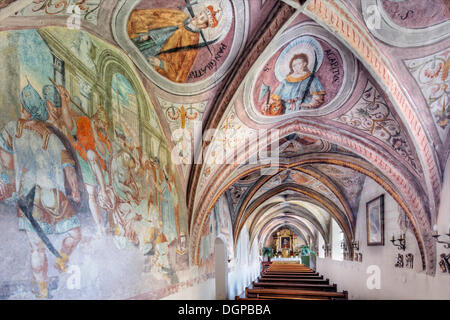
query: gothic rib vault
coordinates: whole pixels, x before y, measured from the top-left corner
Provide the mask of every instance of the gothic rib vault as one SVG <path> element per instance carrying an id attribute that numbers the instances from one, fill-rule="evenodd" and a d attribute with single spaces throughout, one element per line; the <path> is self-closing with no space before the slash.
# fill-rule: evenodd
<path id="1" fill-rule="evenodd" d="M 332 220 L 337 221 L 351 254 L 360 208 L 361 193 L 366 182 L 377 183 L 398 205 L 407 217 L 419 249 L 421 271 L 429 275 L 436 274 L 437 250 L 431 229 L 437 223 L 445 165 L 450 154 L 449 59 L 448 17 L 426 23 L 426 19 L 415 18 L 403 26 L 395 13 L 403 9 L 379 0 L 299 0 L 280 1 L 270 0 L 205 0 L 205 5 L 221 6 L 220 14 L 214 11 L 209 23 L 217 23 L 217 29 L 205 31 L 206 40 L 193 56 L 184 56 L 175 73 L 187 75 L 181 80 L 165 72 L 163 56 L 173 53 L 158 53 L 158 64 L 152 65 L 145 50 L 135 44 L 143 39 L 138 22 L 130 23 L 132 10 L 159 8 L 161 1 L 135 1 L 109 0 L 97 1 L 91 12 L 85 12 L 78 29 L 124 55 L 133 63 L 132 67 L 113 60 L 119 53 L 104 50 L 95 66 L 85 74 L 103 74 L 105 83 L 111 82 L 113 71 L 125 70 L 136 89 L 139 119 L 152 124 L 141 125 L 165 147 L 164 155 L 175 173 L 181 213 L 185 215 L 190 265 L 200 265 L 202 241 L 217 203 L 225 197 L 231 220 L 231 250 L 235 255 L 242 230 L 248 231 L 250 242 L 262 247 L 268 237 L 282 226 L 291 226 L 303 240 L 318 245 L 319 235 L 328 245 Z M 58 48 L 62 45 L 53 28 L 66 28 L 71 12 L 38 9 L 31 1 L 0 2 L 0 32 L 51 27 L 40 32 Z M 306 66 L 316 79 L 310 82 L 294 77 L 293 63 L 301 53 L 308 58 Z M 310 100 L 292 95 L 292 90 L 298 90 L 302 84 L 315 90 Z M 273 110 L 269 101 L 278 97 L 285 102 Z M 379 16 L 368 13 L 369 5 L 379 8 Z M 179 1 L 164 8 L 176 10 Z M 298 82 L 298 88 L 286 90 L 288 86 Z M 299 101 L 312 104 L 298 108 Z M 263 130 L 269 133 L 268 137 L 260 137 Z M 139 141 L 154 148 L 153 142 Z M 110 94 L 105 102 L 114 103 Z M 130 29 L 139 36 L 132 38 Z M 135 139 L 143 139 L 140 131 Z M 408 36 L 400 36 L 406 29 Z"/>

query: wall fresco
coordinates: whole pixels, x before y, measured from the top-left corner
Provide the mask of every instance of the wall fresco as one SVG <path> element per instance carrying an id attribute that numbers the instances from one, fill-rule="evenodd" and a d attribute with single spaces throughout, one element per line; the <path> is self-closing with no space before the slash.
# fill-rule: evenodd
<path id="1" fill-rule="evenodd" d="M 200 269 L 207 273 L 215 272 L 214 257 L 214 247 L 216 237 L 221 237 L 224 241 L 227 247 L 227 252 L 228 258 L 232 263 L 230 266 L 231 270 L 234 265 L 234 254 L 233 245 L 232 226 L 229 207 L 225 195 L 222 195 L 214 207 L 210 215 L 206 224 L 206 228 L 203 231 L 200 246 Z"/>
<path id="2" fill-rule="evenodd" d="M 2 259 L 0 278 L 1 299 L 126 298 L 140 294 L 150 287 L 155 292 L 189 279 L 187 244 L 187 216 L 179 195 L 178 184 L 162 134 L 152 112 L 152 108 L 129 60 L 117 50 L 84 32 L 51 27 L 35 30 L 4 32 L 0 34 L 0 50 L 9 52 L 8 58 L 0 62 L 0 69 L 10 75 L 0 80 L 2 89 L 11 93 L 4 98 L 0 135 L 0 171 L 1 226 L 7 228 L 0 238 L 11 245 L 0 247 Z M 89 49 L 85 55 L 76 53 L 80 43 L 82 48 Z M 69 280 L 76 274 L 78 281 Z"/>

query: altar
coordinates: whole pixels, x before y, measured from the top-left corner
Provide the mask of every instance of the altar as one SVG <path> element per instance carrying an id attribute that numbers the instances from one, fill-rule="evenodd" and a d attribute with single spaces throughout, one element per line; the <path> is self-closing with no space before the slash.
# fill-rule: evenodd
<path id="1" fill-rule="evenodd" d="M 272 262 L 276 262 L 282 264 L 296 264 L 301 263 L 301 258 L 299 257 L 292 257 L 286 258 L 280 257 L 282 258 L 272 258 L 271 260 Z"/>
<path id="2" fill-rule="evenodd" d="M 273 261 L 276 261 L 276 259 L 287 259 L 289 260 L 294 259 L 299 260 L 293 256 L 299 251 L 296 251 L 298 244 L 297 245 L 298 240 L 296 235 L 288 228 L 284 228 L 279 231 L 274 235 L 274 239 L 273 243 L 275 252 L 278 253 L 274 256 L 279 258 L 274 258 Z M 279 256 L 281 252 L 281 258 Z"/>

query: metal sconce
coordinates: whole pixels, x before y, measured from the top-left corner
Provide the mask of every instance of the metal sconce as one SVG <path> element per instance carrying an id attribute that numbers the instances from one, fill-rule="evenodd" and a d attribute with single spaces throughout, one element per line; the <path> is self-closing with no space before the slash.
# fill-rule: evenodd
<path id="1" fill-rule="evenodd" d="M 438 233 L 438 229 L 437 225 L 434 225 L 433 230 L 434 231 L 432 235 L 436 242 L 439 243 L 444 244 L 444 248 L 449 249 L 450 247 L 450 242 L 437 240 L 443 235 L 439 235 Z M 449 224 L 449 229 L 447 234 L 446 235 L 446 236 L 450 237 L 450 226 Z"/>
<path id="2" fill-rule="evenodd" d="M 322 249 L 324 250 L 325 257 L 326 257 L 330 256 L 331 250 L 331 246 L 330 244 L 326 245 L 324 245 L 326 244 L 322 245 Z"/>
<path id="3" fill-rule="evenodd" d="M 406 243 L 405 234 L 400 235 L 400 238 L 396 239 L 395 240 L 395 236 L 393 234 L 391 241 L 393 245 L 398 247 L 398 250 L 402 250 L 405 251 L 406 249 Z M 395 243 L 398 241 L 398 244 Z"/>
<path id="4" fill-rule="evenodd" d="M 346 241 L 342 241 L 341 243 L 341 247 L 343 250 L 344 259 L 346 260 L 350 260 L 353 258 L 350 255 L 350 248 Z"/>
<path id="5" fill-rule="evenodd" d="M 341 242 L 341 248 L 345 251 L 343 252 L 347 252 L 348 251 L 348 247 L 346 242 L 344 241 Z"/>
<path id="6" fill-rule="evenodd" d="M 359 251 L 359 241 L 354 240 L 353 242 L 352 240 L 352 247 L 357 251 Z"/>
<path id="7" fill-rule="evenodd" d="M 441 261 L 440 259 L 439 265 L 441 272 L 445 273 L 449 273 L 450 275 L 450 254 L 447 254 L 443 253 L 440 255 Z"/>

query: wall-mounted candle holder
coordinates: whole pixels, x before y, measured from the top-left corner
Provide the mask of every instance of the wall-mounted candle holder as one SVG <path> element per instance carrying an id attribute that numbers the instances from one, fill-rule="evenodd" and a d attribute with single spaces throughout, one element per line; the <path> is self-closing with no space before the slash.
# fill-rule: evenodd
<path id="1" fill-rule="evenodd" d="M 322 245 L 322 249 L 324 250 L 325 257 L 327 257 L 331 256 L 331 246 L 330 244 L 326 245 L 324 245 L 326 244 Z"/>
<path id="2" fill-rule="evenodd" d="M 405 234 L 401 234 L 399 238 L 397 239 L 396 240 L 394 235 L 393 235 L 391 240 L 390 240 L 394 246 L 398 247 L 398 250 L 402 250 L 405 251 L 406 249 L 406 243 Z"/>
<path id="3" fill-rule="evenodd" d="M 450 273 L 450 254 L 447 254 L 443 253 L 440 255 L 441 261 L 440 259 L 439 265 L 441 272 L 446 273 Z"/>

